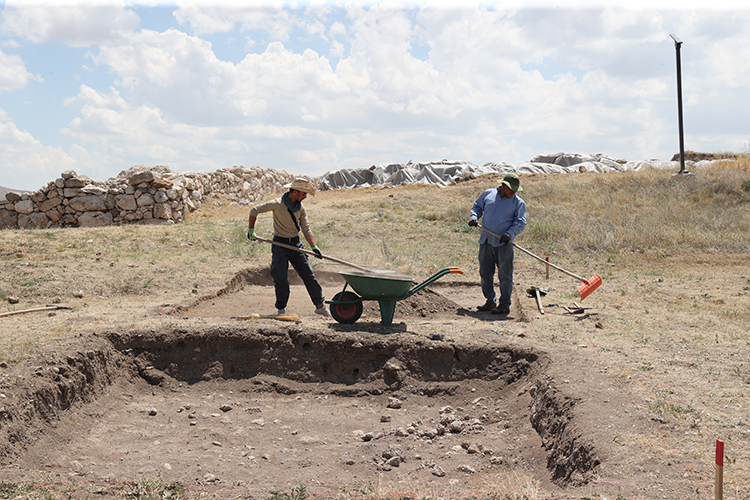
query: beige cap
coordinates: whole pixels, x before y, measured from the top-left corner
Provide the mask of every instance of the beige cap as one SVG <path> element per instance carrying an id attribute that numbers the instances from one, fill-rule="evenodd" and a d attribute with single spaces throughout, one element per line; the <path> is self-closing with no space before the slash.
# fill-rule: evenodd
<path id="1" fill-rule="evenodd" d="M 303 192 L 312 196 L 315 196 L 316 190 L 308 180 L 301 178 L 295 178 L 292 183 L 284 185 L 284 189 L 291 189 Z"/>

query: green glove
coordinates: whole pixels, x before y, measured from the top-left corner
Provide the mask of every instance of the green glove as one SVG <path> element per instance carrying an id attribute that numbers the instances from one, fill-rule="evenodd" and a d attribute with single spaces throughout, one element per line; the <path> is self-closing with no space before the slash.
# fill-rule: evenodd
<path id="1" fill-rule="evenodd" d="M 311 248 L 317 258 L 322 259 L 323 257 L 321 252 L 318 246 L 316 245 Z"/>
<path id="2" fill-rule="evenodd" d="M 252 241 L 256 241 L 257 239 L 257 237 L 254 228 L 250 228 L 248 229 L 247 238 Z"/>

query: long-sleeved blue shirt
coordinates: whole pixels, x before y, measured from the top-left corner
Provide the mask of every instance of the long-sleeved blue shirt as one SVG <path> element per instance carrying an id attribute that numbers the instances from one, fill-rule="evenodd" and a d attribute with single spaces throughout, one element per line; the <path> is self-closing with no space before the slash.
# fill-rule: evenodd
<path id="1" fill-rule="evenodd" d="M 526 206 L 524 201 L 517 195 L 507 198 L 501 197 L 499 188 L 492 188 L 483 192 L 475 202 L 471 210 L 470 218 L 478 220 L 482 217 L 482 226 L 496 234 L 510 233 L 511 241 L 526 228 Z M 479 243 L 488 243 L 495 247 L 503 245 L 498 238 L 482 231 L 480 236 Z"/>

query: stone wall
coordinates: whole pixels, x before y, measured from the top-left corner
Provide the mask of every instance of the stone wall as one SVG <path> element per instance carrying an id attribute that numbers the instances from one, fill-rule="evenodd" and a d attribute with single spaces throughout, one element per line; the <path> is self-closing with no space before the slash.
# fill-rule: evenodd
<path id="1" fill-rule="evenodd" d="M 295 176 L 286 172 L 256 167 L 231 167 L 208 173 L 174 173 L 166 166 L 151 167 L 139 165 L 121 172 L 117 177 L 101 182 L 95 181 L 86 176 L 79 176 L 73 171 L 62 172 L 61 177 L 32 193 L 9 192 L 0 203 L 0 229 L 38 229 L 58 227 L 90 227 L 134 223 L 173 223 L 183 221 L 189 212 L 197 209 L 209 194 L 224 195 L 239 203 L 254 203 L 272 193 L 281 191 L 283 185 L 291 182 Z M 311 179 L 314 185 L 320 181 Z"/>

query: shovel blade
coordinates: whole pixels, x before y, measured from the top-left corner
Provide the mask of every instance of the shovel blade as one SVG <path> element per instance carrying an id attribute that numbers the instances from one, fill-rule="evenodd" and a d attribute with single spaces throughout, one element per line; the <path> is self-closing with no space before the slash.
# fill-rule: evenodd
<path id="1" fill-rule="evenodd" d="M 582 300 L 595 290 L 602 284 L 602 280 L 600 276 L 595 275 L 587 280 L 583 280 L 584 284 L 578 287 L 578 291 Z"/>

